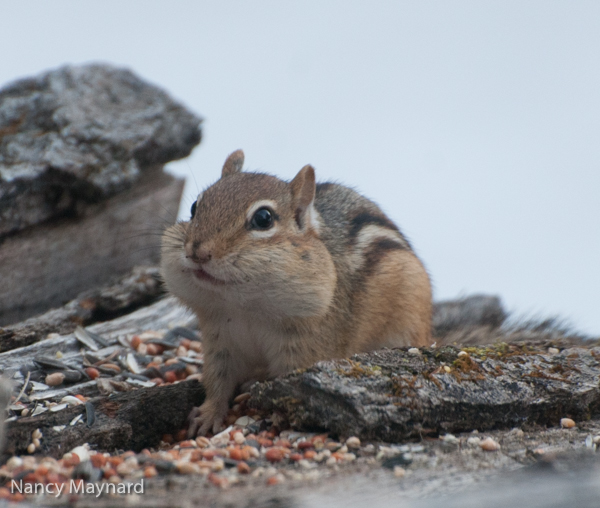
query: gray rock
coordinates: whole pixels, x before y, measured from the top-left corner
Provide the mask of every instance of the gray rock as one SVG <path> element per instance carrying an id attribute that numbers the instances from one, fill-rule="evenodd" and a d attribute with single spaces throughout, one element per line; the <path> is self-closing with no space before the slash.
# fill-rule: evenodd
<path id="1" fill-rule="evenodd" d="M 170 98 L 166 93 L 140 79 L 128 70 L 104 65 L 87 65 L 78 67 L 65 67 L 45 73 L 37 77 L 20 80 L 0 90 L 0 237 L 58 216 L 77 215 L 79 207 L 104 199 L 129 187 L 145 169 L 187 156 L 201 139 L 201 119 Z"/>

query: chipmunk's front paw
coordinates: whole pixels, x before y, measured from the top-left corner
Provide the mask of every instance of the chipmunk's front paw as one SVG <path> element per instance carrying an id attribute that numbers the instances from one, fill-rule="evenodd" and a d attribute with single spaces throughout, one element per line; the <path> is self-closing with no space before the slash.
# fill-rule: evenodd
<path id="1" fill-rule="evenodd" d="M 188 417 L 189 424 L 188 433 L 188 438 L 206 435 L 211 429 L 214 435 L 223 429 L 223 422 L 227 413 L 228 407 L 227 402 L 223 403 L 217 400 L 206 400 L 201 406 L 193 409 Z"/>

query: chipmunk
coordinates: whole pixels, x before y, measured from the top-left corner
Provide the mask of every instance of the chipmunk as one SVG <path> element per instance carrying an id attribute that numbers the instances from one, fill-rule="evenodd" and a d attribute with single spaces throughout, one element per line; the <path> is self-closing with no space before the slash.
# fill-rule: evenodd
<path id="1" fill-rule="evenodd" d="M 219 180 L 200 194 L 191 208 L 191 219 L 168 228 L 163 235 L 161 269 L 168 290 L 196 313 L 203 334 L 205 402 L 190 415 L 189 436 L 218 432 L 227 413 L 229 401 L 238 386 L 249 381 L 263 380 L 309 366 L 317 361 L 339 358 L 384 347 L 429 345 L 431 317 L 431 290 L 428 274 L 407 240 L 392 221 L 374 203 L 348 187 L 331 183 L 315 184 L 315 170 L 308 164 L 289 183 L 267 174 L 241 171 L 245 155 L 239 149 L 227 158 Z"/>

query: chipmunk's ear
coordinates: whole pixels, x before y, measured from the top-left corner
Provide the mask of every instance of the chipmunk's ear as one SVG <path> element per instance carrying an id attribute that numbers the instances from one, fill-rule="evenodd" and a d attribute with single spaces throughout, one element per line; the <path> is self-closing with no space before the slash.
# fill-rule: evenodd
<path id="1" fill-rule="evenodd" d="M 292 196 L 292 204 L 294 208 L 295 218 L 300 228 L 304 229 L 311 220 L 312 205 L 314 201 L 316 189 L 315 178 L 315 173 L 312 166 L 306 164 L 299 172 L 290 184 Z"/>
<path id="2" fill-rule="evenodd" d="M 241 172 L 244 161 L 244 152 L 241 150 L 237 150 L 230 154 L 224 164 L 221 177 L 223 177 L 237 173 Z"/>

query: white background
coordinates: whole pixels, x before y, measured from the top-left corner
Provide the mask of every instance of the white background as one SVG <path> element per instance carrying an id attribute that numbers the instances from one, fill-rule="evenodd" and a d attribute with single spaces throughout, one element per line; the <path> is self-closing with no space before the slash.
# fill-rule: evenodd
<path id="1" fill-rule="evenodd" d="M 324 1 L 154 1 L 150 0 L 33 2 L 1 0 L 0 11 L 0 84 L 68 63 L 99 61 L 127 67 L 166 90 L 204 118 L 204 140 L 189 159 L 170 165 L 174 172 L 189 177 L 182 214 L 186 216 L 197 191 L 216 180 L 226 155 L 238 147 L 246 150 L 246 168 L 271 172 L 289 180 L 306 163 L 314 164 L 319 179 L 348 183 L 379 203 L 407 234 L 432 275 L 437 300 L 478 292 L 499 294 L 509 309 L 520 315 L 560 315 L 582 332 L 600 336 L 600 203 L 600 3 L 596 1 Z"/>

